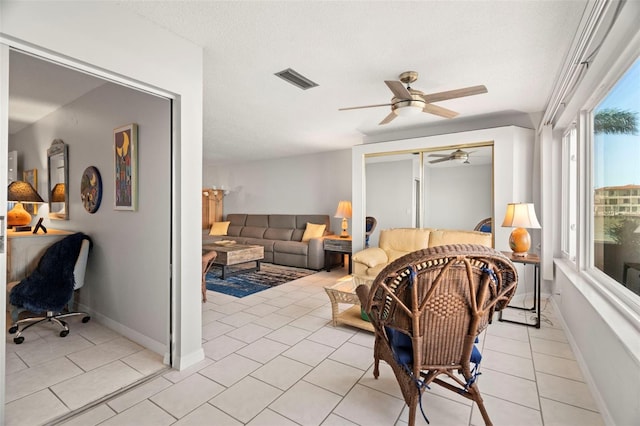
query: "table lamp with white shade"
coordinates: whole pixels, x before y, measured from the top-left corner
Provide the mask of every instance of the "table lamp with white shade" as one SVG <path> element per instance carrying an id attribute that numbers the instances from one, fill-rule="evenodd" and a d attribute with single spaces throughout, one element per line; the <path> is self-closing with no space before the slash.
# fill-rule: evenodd
<path id="1" fill-rule="evenodd" d="M 340 201 L 335 214 L 334 217 L 338 218 L 342 218 L 342 232 L 340 236 L 342 238 L 349 238 L 348 227 L 348 219 L 352 217 L 352 206 L 350 201 Z"/>
<path id="2" fill-rule="evenodd" d="M 513 256 L 526 257 L 531 245 L 531 238 L 526 228 L 532 228 L 537 229 L 541 228 L 536 216 L 533 203 L 508 203 L 506 212 L 502 227 L 514 227 L 509 239 L 509 245 L 513 252 Z"/>

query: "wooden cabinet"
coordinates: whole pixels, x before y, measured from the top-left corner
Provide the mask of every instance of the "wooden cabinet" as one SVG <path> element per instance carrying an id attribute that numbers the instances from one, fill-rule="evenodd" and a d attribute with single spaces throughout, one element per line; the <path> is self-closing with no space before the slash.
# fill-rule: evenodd
<path id="1" fill-rule="evenodd" d="M 224 190 L 218 189 L 206 188 L 202 190 L 202 229 L 206 229 L 210 228 L 212 223 L 223 221 L 223 206 Z"/>
<path id="2" fill-rule="evenodd" d="M 7 231 L 7 282 L 16 281 L 26 277 L 34 270 L 37 265 L 38 261 L 44 252 L 50 245 L 66 236 L 75 233 L 72 231 L 49 229 L 47 234 L 34 234 L 30 231 L 22 232 Z"/>

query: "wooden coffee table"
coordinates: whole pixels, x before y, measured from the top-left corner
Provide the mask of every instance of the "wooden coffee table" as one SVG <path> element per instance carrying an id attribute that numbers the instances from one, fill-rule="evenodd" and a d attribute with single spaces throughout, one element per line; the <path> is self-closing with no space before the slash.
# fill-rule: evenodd
<path id="1" fill-rule="evenodd" d="M 218 266 L 222 268 L 222 280 L 224 280 L 229 276 L 246 272 L 260 271 L 260 263 L 264 258 L 264 247 L 257 245 L 227 244 L 218 244 L 214 243 L 205 245 L 204 244 L 203 249 L 216 251 L 217 255 L 211 262 L 214 266 Z M 254 262 L 257 264 L 252 268 L 243 268 L 233 272 L 229 271 L 228 267 L 250 262 Z"/>
<path id="2" fill-rule="evenodd" d="M 366 284 L 370 285 L 372 280 L 365 280 L 361 278 L 356 278 L 355 282 L 353 276 L 348 276 L 337 281 L 337 283 L 331 286 L 325 287 L 325 290 L 331 302 L 332 310 L 332 325 L 344 324 L 373 332 L 374 330 L 373 325 L 369 322 L 362 319 L 361 308 L 359 299 L 354 289 L 361 284 Z M 353 306 L 340 311 L 339 304 L 348 304 Z"/>

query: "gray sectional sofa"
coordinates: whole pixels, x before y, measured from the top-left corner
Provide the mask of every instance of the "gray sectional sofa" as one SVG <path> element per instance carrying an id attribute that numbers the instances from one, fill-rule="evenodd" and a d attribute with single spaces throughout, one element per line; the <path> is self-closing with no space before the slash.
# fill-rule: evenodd
<path id="1" fill-rule="evenodd" d="M 307 223 L 320 224 L 326 224 L 325 235 L 331 235 L 329 215 L 260 214 L 228 214 L 225 220 L 230 222 L 226 236 L 211 236 L 208 229 L 203 229 L 203 245 L 222 240 L 232 240 L 239 244 L 260 245 L 264 247 L 264 262 L 282 265 L 319 270 L 323 268 L 325 259 L 322 238 L 314 238 L 306 242 L 301 241 L 306 228 Z"/>

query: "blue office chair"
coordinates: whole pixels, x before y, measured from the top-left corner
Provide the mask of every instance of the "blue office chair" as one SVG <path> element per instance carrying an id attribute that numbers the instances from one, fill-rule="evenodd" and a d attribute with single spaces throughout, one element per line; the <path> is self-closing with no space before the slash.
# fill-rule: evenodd
<path id="1" fill-rule="evenodd" d="M 92 243 L 91 238 L 82 233 L 74 233 L 49 246 L 40 259 L 36 268 L 29 276 L 18 282 L 11 282 L 7 286 L 13 324 L 9 330 L 9 334 L 15 334 L 14 343 L 21 344 L 24 340 L 23 332 L 32 326 L 46 321 L 57 324 L 61 327 L 60 338 L 69 335 L 69 329 L 66 323 L 62 318 L 81 315 L 83 323 L 89 322 L 90 317 L 87 313 L 71 311 L 74 293 L 84 285 L 86 267 L 89 253 Z M 44 315 L 18 320 L 19 314 L 25 311 Z"/>

